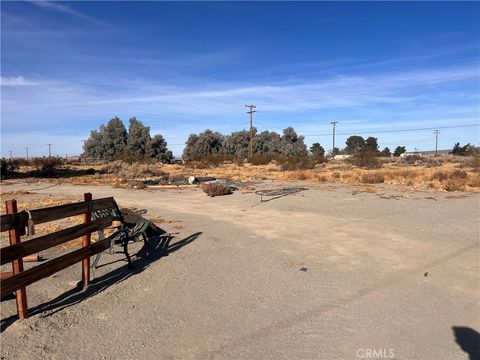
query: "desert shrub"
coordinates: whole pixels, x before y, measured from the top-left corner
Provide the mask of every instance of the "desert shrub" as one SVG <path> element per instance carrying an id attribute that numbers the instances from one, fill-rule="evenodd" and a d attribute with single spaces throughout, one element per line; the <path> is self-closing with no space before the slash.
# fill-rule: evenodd
<path id="1" fill-rule="evenodd" d="M 375 168 L 380 166 L 379 160 L 378 159 L 377 154 L 375 151 L 367 150 L 364 150 L 356 152 L 350 160 L 353 164 L 359 167 L 371 168 Z"/>
<path id="2" fill-rule="evenodd" d="M 455 170 L 451 172 L 450 177 L 453 178 L 466 179 L 468 177 L 468 173 L 466 171 L 459 169 L 455 169 Z"/>
<path id="3" fill-rule="evenodd" d="M 444 181 L 448 179 L 449 177 L 449 173 L 445 171 L 441 170 L 434 172 L 431 177 L 431 180 L 435 180 Z"/>
<path id="4" fill-rule="evenodd" d="M 218 167 L 221 163 L 229 161 L 232 161 L 232 157 L 230 156 L 219 154 L 209 154 L 211 155 L 206 155 L 198 159 L 191 164 L 196 168 L 211 168 Z"/>
<path id="5" fill-rule="evenodd" d="M 322 182 L 326 182 L 328 181 L 328 177 L 325 175 L 319 174 L 317 177 L 317 179 L 318 181 L 324 183 Z"/>
<path id="6" fill-rule="evenodd" d="M 385 176 L 381 173 L 377 171 L 373 171 L 375 172 L 366 172 L 362 174 L 360 179 L 362 183 L 371 184 L 383 183 L 385 180 Z"/>
<path id="7" fill-rule="evenodd" d="M 465 188 L 467 184 L 467 180 L 464 178 L 450 178 L 443 182 L 443 186 L 446 191 L 463 191 Z"/>
<path id="8" fill-rule="evenodd" d="M 403 161 L 409 164 L 414 164 L 418 162 L 423 160 L 423 159 L 420 155 L 414 154 L 412 155 L 408 155 L 403 158 Z"/>
<path id="9" fill-rule="evenodd" d="M 428 167 L 434 167 L 439 166 L 442 164 L 441 160 L 440 160 L 436 158 L 428 157 L 426 157 L 422 159 L 422 163 Z"/>
<path id="10" fill-rule="evenodd" d="M 396 175 L 403 179 L 413 179 L 417 177 L 418 173 L 417 171 L 410 169 L 403 169 L 395 172 Z"/>
<path id="11" fill-rule="evenodd" d="M 1 179 L 3 179 L 8 178 L 13 176 L 18 167 L 14 161 L 7 160 L 5 159 L 1 159 L 0 162 L 1 167 L 0 169 L 0 173 Z"/>
<path id="12" fill-rule="evenodd" d="M 299 171 L 301 172 L 296 172 L 295 175 L 297 176 L 295 176 L 297 180 L 299 180 L 304 181 L 308 179 L 309 177 L 306 173 L 305 171 Z"/>
<path id="13" fill-rule="evenodd" d="M 473 187 L 480 187 L 480 175 L 478 174 L 476 174 L 470 178 L 468 182 L 468 186 Z"/>
<path id="14" fill-rule="evenodd" d="M 480 155 L 475 155 L 468 159 L 465 163 L 466 166 L 476 169 L 480 169 Z"/>
<path id="15" fill-rule="evenodd" d="M 133 180 L 128 182 L 128 187 L 136 189 L 145 189 L 146 187 L 146 185 L 141 181 Z"/>
<path id="16" fill-rule="evenodd" d="M 36 167 L 37 171 L 32 174 L 33 176 L 46 177 L 55 177 L 59 175 L 57 170 L 64 162 L 63 158 L 55 157 L 43 157 L 41 158 L 35 158 L 31 161 L 32 165 Z"/>
<path id="17" fill-rule="evenodd" d="M 153 164 L 139 164 L 135 163 L 131 164 L 126 163 L 120 160 L 118 160 L 109 163 L 103 170 L 107 173 L 116 175 L 123 178 L 135 178 L 158 177 L 169 175 L 163 171 L 157 166 Z"/>
<path id="18" fill-rule="evenodd" d="M 206 184 L 202 186 L 203 191 L 209 196 L 211 197 L 227 195 L 232 193 L 231 189 L 229 186 L 222 184 L 215 184 L 209 185 L 211 184 Z"/>
<path id="19" fill-rule="evenodd" d="M 233 160 L 233 163 L 238 166 L 244 166 L 244 159 L 240 158 L 237 158 Z"/>
<path id="20" fill-rule="evenodd" d="M 58 157 L 43 157 L 41 158 L 34 158 L 31 162 L 33 166 L 40 170 L 52 170 L 64 164 L 64 160 Z"/>
<path id="21" fill-rule="evenodd" d="M 333 178 L 338 179 L 342 178 L 341 177 L 341 173 L 338 171 L 334 171 L 332 174 Z"/>
<path id="22" fill-rule="evenodd" d="M 252 158 L 250 162 L 253 165 L 257 166 L 262 165 L 266 165 L 270 163 L 274 158 L 272 154 L 264 153 L 266 154 L 255 154 Z"/>
<path id="23" fill-rule="evenodd" d="M 315 167 L 315 163 L 310 157 L 306 156 L 283 156 L 285 157 L 280 157 L 276 160 L 280 166 L 281 171 L 290 171 L 299 170 L 312 169 Z"/>

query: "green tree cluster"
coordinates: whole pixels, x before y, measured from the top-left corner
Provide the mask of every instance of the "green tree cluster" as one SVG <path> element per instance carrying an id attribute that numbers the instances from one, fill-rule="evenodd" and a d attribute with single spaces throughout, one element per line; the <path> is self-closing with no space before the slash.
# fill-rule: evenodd
<path id="1" fill-rule="evenodd" d="M 229 135 L 223 135 L 208 129 L 199 134 L 191 134 L 187 139 L 183 154 L 183 159 L 187 161 L 192 161 L 201 160 L 210 156 L 223 156 L 235 160 L 245 160 L 248 156 L 248 150 L 250 139 L 250 132 L 245 130 L 233 132 Z M 308 155 L 303 136 L 299 136 L 291 126 L 283 130 L 283 135 L 273 132 L 266 131 L 259 133 L 254 129 L 253 147 L 255 155 L 262 155 L 267 154 L 273 157 L 280 156 L 304 156 Z"/>
<path id="2" fill-rule="evenodd" d="M 168 150 L 167 143 L 161 134 L 157 134 L 152 138 L 150 135 L 150 127 L 146 126 L 134 117 L 129 120 L 129 125 L 128 132 L 123 123 L 118 117 L 114 117 L 105 125 L 101 125 L 99 130 L 92 130 L 89 139 L 85 141 L 83 148 L 83 156 L 87 158 L 106 160 L 113 160 L 120 159 L 128 161 L 141 161 L 149 159 L 154 159 L 166 163 L 170 163 L 173 157 L 172 152 Z"/>

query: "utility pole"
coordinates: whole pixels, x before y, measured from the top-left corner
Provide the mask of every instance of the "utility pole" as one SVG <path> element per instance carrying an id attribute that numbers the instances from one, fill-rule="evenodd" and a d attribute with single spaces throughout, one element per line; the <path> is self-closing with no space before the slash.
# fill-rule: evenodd
<path id="1" fill-rule="evenodd" d="M 335 137 L 336 123 L 337 125 L 338 121 L 332 121 L 331 123 L 333 126 L 333 130 L 332 134 L 333 140 L 332 138 L 333 142 L 332 140 L 333 143 L 332 148 L 332 157 L 334 157 L 335 143 Z"/>
<path id="2" fill-rule="evenodd" d="M 247 111 L 247 114 L 250 114 L 250 132 L 249 151 L 249 160 L 252 161 L 253 155 L 253 113 L 257 111 L 256 110 L 252 110 L 256 108 L 256 106 L 254 105 L 245 105 L 245 107 L 249 108 L 249 111 Z"/>
<path id="3" fill-rule="evenodd" d="M 438 138 L 440 131 L 441 130 L 436 129 L 438 130 L 434 130 L 434 133 L 436 137 L 435 153 L 435 156 L 439 155 L 438 154 Z"/>
<path id="4" fill-rule="evenodd" d="M 11 150 L 9 151 L 10 155 L 10 161 L 12 161 L 12 151 Z"/>
<path id="5" fill-rule="evenodd" d="M 49 157 L 51 157 L 51 145 L 53 144 L 47 144 L 49 148 Z"/>
<path id="6" fill-rule="evenodd" d="M 28 153 L 29 147 L 24 148 L 26 149 L 26 157 L 27 163 L 29 160 L 29 151 Z"/>

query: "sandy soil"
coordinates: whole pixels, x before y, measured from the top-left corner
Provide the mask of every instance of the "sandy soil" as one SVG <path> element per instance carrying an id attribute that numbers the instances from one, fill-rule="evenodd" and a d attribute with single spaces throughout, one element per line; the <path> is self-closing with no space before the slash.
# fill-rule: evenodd
<path id="1" fill-rule="evenodd" d="M 303 186 L 309 190 L 261 203 L 253 190 L 242 189 L 229 196 L 209 198 L 199 189 L 131 190 L 100 186 L 59 185 L 42 189 L 46 184 L 39 183 L 3 185 L 2 191 L 28 190 L 35 195 L 17 195 L 18 201 L 33 201 L 34 197 L 77 198 L 89 190 L 95 198 L 113 195 L 122 206 L 148 209 L 147 217 L 167 219 L 161 227 L 175 234 L 168 256 L 162 256 L 152 247 L 147 255 L 139 242 L 130 247 L 136 254 L 134 271 L 128 270 L 121 254 L 101 257 L 101 267 L 92 272 L 96 282 L 85 292 L 74 288 L 80 277 L 80 265 L 73 266 L 28 288 L 29 304 L 33 316 L 23 321 L 14 321 L 15 305 L 14 300 L 2 301 L 1 359 L 364 359 L 370 350 L 382 351 L 383 358 L 408 359 L 466 359 L 474 344 L 463 335 L 480 331 L 479 223 L 480 195 L 471 193 L 436 193 L 408 192 L 405 188 L 385 185 L 375 187 L 273 182 L 260 182 L 255 188 L 273 189 L 285 186 Z"/>

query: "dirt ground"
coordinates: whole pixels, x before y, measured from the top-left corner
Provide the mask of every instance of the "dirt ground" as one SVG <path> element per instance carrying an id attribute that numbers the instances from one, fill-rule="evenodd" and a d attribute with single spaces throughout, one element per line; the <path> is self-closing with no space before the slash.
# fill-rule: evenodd
<path id="1" fill-rule="evenodd" d="M 136 269 L 128 270 L 122 254 L 103 255 L 99 268 L 93 271 L 94 283 L 87 291 L 79 291 L 76 287 L 81 275 L 79 263 L 27 288 L 31 318 L 15 322 L 15 300 L 2 301 L 1 358 L 6 359 L 357 359 L 373 358 L 408 359 L 467 359 L 477 356 L 480 326 L 480 292 L 479 235 L 480 195 L 476 193 L 444 193 L 410 192 L 407 188 L 391 185 L 364 186 L 339 184 L 311 184 L 299 182 L 265 181 L 255 184 L 255 189 L 276 189 L 287 186 L 305 187 L 304 191 L 260 203 L 252 188 L 241 189 L 228 196 L 209 198 L 198 187 L 134 190 L 103 186 L 55 185 L 14 181 L 2 183 L 3 199 L 14 196 L 21 203 L 33 203 L 39 199 L 78 199 L 85 192 L 91 192 L 95 198 L 114 196 L 121 206 L 149 209 L 147 215 L 174 236 L 167 256 L 157 253 L 152 243 L 147 255 L 140 242 L 131 245 Z M 6 195 L 15 191 L 30 192 Z M 56 255 L 54 250 L 45 257 Z"/>

